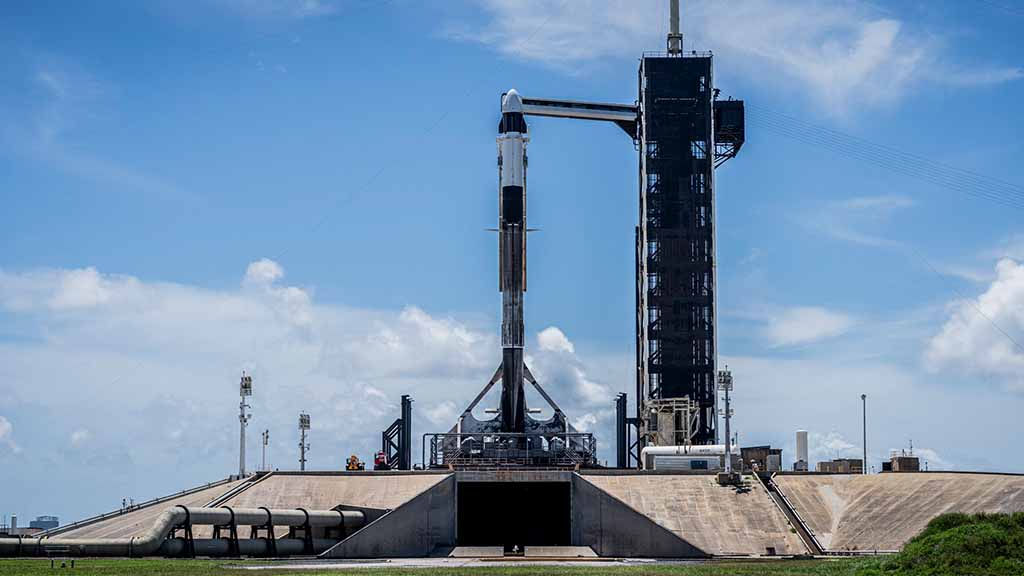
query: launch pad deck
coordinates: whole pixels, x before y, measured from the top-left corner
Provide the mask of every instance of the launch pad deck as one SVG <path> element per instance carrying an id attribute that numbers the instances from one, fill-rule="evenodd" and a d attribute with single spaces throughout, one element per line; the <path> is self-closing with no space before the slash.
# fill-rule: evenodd
<path id="1" fill-rule="evenodd" d="M 810 552 L 794 531 L 786 516 L 757 478 L 747 475 L 741 488 L 718 486 L 713 474 L 609 470 L 534 470 L 505 470 L 341 472 L 277 472 L 219 484 L 108 517 L 61 532 L 60 537 L 133 536 L 142 533 L 162 510 L 178 504 L 218 506 L 329 509 L 339 506 L 373 508 L 381 511 L 368 525 L 322 555 L 327 558 L 385 558 L 447 556 L 457 547 L 487 549 L 518 544 L 519 548 L 586 546 L 600 557 L 695 558 L 721 556 L 805 555 Z M 920 472 L 873 475 L 823 474 L 776 474 L 773 482 L 827 552 L 878 551 L 897 550 L 932 518 L 944 512 L 1024 512 L 1024 475 Z"/>

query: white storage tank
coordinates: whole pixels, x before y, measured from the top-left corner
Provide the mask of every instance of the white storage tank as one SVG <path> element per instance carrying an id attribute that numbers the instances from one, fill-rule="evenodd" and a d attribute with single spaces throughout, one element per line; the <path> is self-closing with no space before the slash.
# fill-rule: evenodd
<path id="1" fill-rule="evenodd" d="M 801 471 L 806 471 L 809 469 L 808 446 L 808 432 L 805 430 L 798 430 L 796 433 L 796 461 L 794 464 L 794 470 Z"/>

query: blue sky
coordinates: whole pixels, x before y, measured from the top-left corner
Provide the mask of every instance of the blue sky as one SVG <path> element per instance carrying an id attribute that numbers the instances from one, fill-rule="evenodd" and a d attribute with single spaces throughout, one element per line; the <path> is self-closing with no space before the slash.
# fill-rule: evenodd
<path id="1" fill-rule="evenodd" d="M 31 2 L 0 8 L 0 319 L 0 494 L 34 494 L 0 502 L 0 514 L 60 514 L 64 521 L 225 476 L 237 468 L 237 379 L 242 368 L 255 376 L 250 446 L 271 429 L 270 463 L 283 468 L 296 465 L 298 410 L 312 413 L 310 467 L 336 469 L 350 452 L 369 457 L 404 392 L 415 397 L 416 433 L 446 429 L 499 361 L 495 222 L 497 206 L 494 138 L 500 93 L 513 86 L 525 95 L 632 103 L 639 54 L 663 47 L 668 2 L 356 2 L 320 0 L 208 0 L 192 2 Z M 736 376 L 736 423 L 742 443 L 773 443 L 792 452 L 794 429 L 811 430 L 813 459 L 859 453 L 859 393 L 871 396 L 869 446 L 874 461 L 911 440 L 935 468 L 1024 471 L 1015 457 L 1024 396 L 1024 238 L 1019 101 L 1024 101 L 1019 35 L 1024 7 L 1008 2 L 847 3 L 683 2 L 685 47 L 715 51 L 717 87 L 748 102 L 747 145 L 718 172 L 720 352 Z M 531 121 L 529 215 L 532 226 L 527 315 L 532 368 L 574 418 L 609 447 L 614 392 L 633 391 L 633 228 L 636 218 L 636 153 L 616 126 L 535 118 Z"/>

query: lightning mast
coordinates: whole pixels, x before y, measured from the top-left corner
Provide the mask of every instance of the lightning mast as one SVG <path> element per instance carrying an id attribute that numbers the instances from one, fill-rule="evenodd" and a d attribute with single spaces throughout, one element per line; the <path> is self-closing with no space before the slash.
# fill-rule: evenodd
<path id="1" fill-rule="evenodd" d="M 310 416 L 306 413 L 300 413 L 299 418 L 300 442 L 299 441 L 300 455 L 299 463 L 300 465 L 300 471 L 305 471 L 306 459 L 306 452 L 310 447 L 306 440 L 306 431 L 310 429 Z"/>
<path id="2" fill-rule="evenodd" d="M 252 416 L 246 412 L 246 409 L 252 407 L 246 403 L 246 398 L 252 395 L 252 378 L 243 371 L 240 383 L 240 402 L 239 406 L 240 410 L 239 418 L 240 426 L 240 442 L 239 465 L 239 477 L 243 477 L 246 475 L 245 466 L 246 440 L 246 431 L 247 425 Z"/>

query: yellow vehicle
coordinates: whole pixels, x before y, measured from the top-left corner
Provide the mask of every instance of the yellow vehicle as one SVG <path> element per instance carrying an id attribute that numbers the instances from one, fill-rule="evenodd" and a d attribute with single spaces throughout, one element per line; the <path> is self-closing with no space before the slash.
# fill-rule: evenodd
<path id="1" fill-rule="evenodd" d="M 365 470 L 365 464 L 359 460 L 357 455 L 353 454 L 347 459 L 346 464 L 346 471 L 358 471 Z"/>

